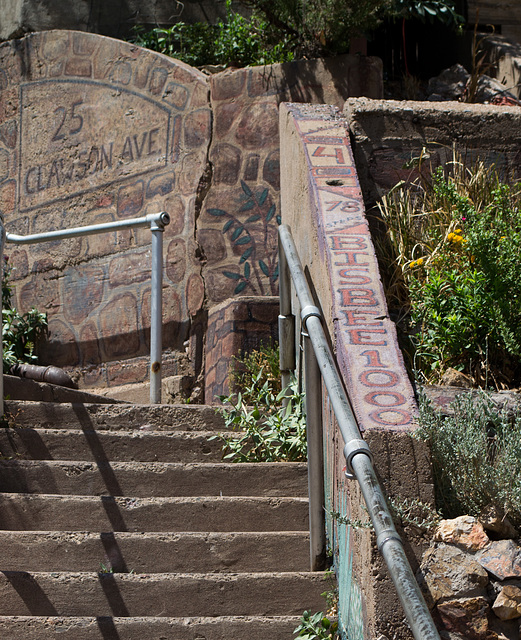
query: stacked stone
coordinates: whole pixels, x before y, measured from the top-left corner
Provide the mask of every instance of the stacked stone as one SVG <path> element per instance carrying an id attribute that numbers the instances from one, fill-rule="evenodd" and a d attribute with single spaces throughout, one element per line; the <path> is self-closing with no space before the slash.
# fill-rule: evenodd
<path id="1" fill-rule="evenodd" d="M 430 547 L 424 554 L 418 576 L 419 581 L 440 631 L 441 637 L 451 640 L 518 640 L 520 636 L 521 608 L 521 546 L 518 533 L 507 519 L 492 508 L 480 521 L 470 516 L 461 516 L 452 520 L 443 520 L 436 530 Z"/>

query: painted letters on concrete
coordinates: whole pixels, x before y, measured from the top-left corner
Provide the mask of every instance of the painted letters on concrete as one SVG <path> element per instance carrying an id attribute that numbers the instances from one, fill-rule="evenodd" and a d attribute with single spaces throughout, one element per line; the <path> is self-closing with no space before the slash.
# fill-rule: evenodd
<path id="1" fill-rule="evenodd" d="M 314 199 L 320 259 L 326 269 L 331 295 L 325 288 L 317 291 L 323 307 L 331 305 L 331 318 L 334 324 L 337 354 L 350 394 L 356 416 L 362 429 L 380 428 L 407 429 L 414 425 L 415 401 L 398 346 L 394 325 L 389 317 L 361 193 L 358 182 L 345 122 L 331 118 L 325 119 L 301 111 L 297 105 L 286 105 L 301 141 L 308 166 L 310 197 Z"/>

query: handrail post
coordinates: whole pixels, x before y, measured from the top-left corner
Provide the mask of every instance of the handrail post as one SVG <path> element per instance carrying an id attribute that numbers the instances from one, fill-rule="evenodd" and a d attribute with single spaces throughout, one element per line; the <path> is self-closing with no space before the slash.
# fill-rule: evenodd
<path id="1" fill-rule="evenodd" d="M 288 389 L 291 381 L 291 376 L 296 367 L 295 344 L 295 318 L 291 311 L 291 278 L 289 269 L 283 247 L 279 239 L 279 291 L 280 309 L 278 319 L 279 343 L 279 359 L 282 389 Z M 286 407 L 287 401 L 282 403 Z"/>
<path id="2" fill-rule="evenodd" d="M 324 570 L 326 555 L 325 519 L 324 472 L 323 434 L 322 413 L 322 386 L 321 375 L 317 362 L 312 344 L 308 334 L 303 333 L 304 339 L 305 404 L 306 412 L 308 471 L 309 515 L 310 539 L 310 571 L 317 571 Z"/>
<path id="3" fill-rule="evenodd" d="M 150 404 L 161 404 L 162 355 L 162 285 L 163 263 L 163 234 L 165 225 L 170 222 L 168 214 L 162 213 L 160 217 L 151 221 L 152 243 L 151 301 L 151 323 L 150 346 Z"/>

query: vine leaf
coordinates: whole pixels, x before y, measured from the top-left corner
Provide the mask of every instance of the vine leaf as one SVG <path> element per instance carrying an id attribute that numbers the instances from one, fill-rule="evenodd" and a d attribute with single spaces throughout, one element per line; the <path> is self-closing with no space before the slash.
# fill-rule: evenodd
<path id="1" fill-rule="evenodd" d="M 259 265 L 263 273 L 267 276 L 269 276 L 269 269 L 265 262 L 263 260 L 259 260 Z"/>
<path id="2" fill-rule="evenodd" d="M 227 221 L 223 227 L 223 231 L 221 232 L 225 233 L 229 230 L 232 225 L 233 225 L 234 221 L 235 220 L 231 219 Z"/>
<path id="3" fill-rule="evenodd" d="M 275 213 L 276 209 L 275 205 L 273 204 L 268 211 L 266 219 L 267 223 L 268 222 L 272 219 Z"/>
<path id="4" fill-rule="evenodd" d="M 247 280 L 250 276 L 251 270 L 249 262 L 246 262 L 244 266 L 244 276 Z"/>
<path id="5" fill-rule="evenodd" d="M 246 244 L 251 241 L 251 237 L 249 236 L 244 236 L 235 241 L 235 245 L 241 245 Z"/>
<path id="6" fill-rule="evenodd" d="M 253 195 L 253 193 L 249 186 L 242 180 L 241 181 L 241 186 L 244 192 L 247 196 L 252 197 Z"/>
<path id="7" fill-rule="evenodd" d="M 244 229 L 245 228 L 241 225 L 235 229 L 232 235 L 231 240 L 233 241 L 237 240 L 243 231 Z"/>
<path id="8" fill-rule="evenodd" d="M 268 190 L 269 189 L 265 188 L 260 195 L 258 199 L 258 204 L 262 206 L 264 203 L 267 197 L 268 193 Z"/>
<path id="9" fill-rule="evenodd" d="M 208 213 L 213 216 L 222 216 L 227 214 L 227 212 L 221 209 L 217 208 L 210 208 L 209 210 L 208 208 Z"/>
<path id="10" fill-rule="evenodd" d="M 249 258 L 253 251 L 253 247 L 249 247 L 249 248 L 245 250 L 243 254 L 241 256 L 239 263 L 241 264 L 247 260 Z"/>
<path id="11" fill-rule="evenodd" d="M 225 277 L 235 280 L 239 280 L 242 277 L 240 273 L 237 273 L 228 271 L 224 271 L 222 272 Z"/>
<path id="12" fill-rule="evenodd" d="M 282 222 L 281 221 L 281 216 L 279 215 L 277 215 L 276 220 L 276 221 L 279 226 Z"/>
<path id="13" fill-rule="evenodd" d="M 258 221 L 261 217 L 259 214 L 255 214 L 251 216 L 245 221 L 245 224 Z"/>
<path id="14" fill-rule="evenodd" d="M 237 294 L 243 291 L 247 285 L 248 283 L 248 282 L 244 280 L 237 285 L 234 291 L 234 294 Z"/>
<path id="15" fill-rule="evenodd" d="M 255 204 L 256 203 L 252 200 L 248 200 L 240 207 L 239 211 L 242 212 L 248 211 L 254 208 Z"/>

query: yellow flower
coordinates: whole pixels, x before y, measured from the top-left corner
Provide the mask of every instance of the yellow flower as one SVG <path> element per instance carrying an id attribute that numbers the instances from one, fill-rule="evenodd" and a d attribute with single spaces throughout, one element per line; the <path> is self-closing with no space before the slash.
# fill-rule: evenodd
<path id="1" fill-rule="evenodd" d="M 424 261 L 424 259 L 423 258 L 419 258 L 416 262 L 416 266 L 422 266 Z"/>
<path id="2" fill-rule="evenodd" d="M 462 229 L 455 229 L 454 233 L 460 235 L 463 233 Z"/>

